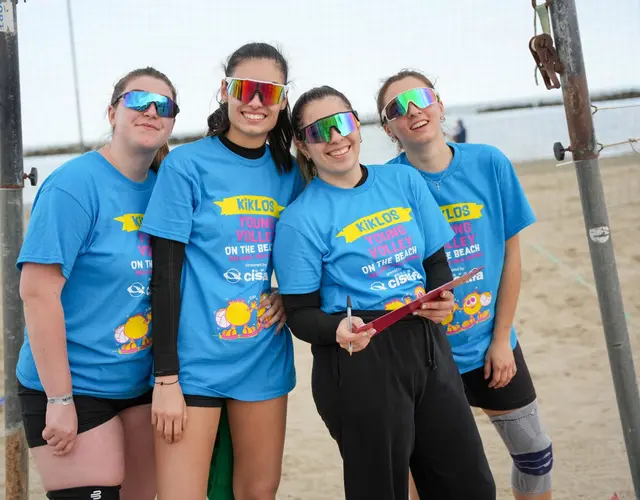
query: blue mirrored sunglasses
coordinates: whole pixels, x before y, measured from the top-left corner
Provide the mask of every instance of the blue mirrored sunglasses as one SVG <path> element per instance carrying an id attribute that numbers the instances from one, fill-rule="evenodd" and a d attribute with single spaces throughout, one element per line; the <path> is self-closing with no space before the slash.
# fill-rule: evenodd
<path id="1" fill-rule="evenodd" d="M 169 97 L 151 92 L 138 90 L 133 90 L 124 93 L 119 96 L 113 101 L 112 105 L 115 105 L 121 98 L 125 107 L 141 112 L 145 111 L 151 104 L 155 104 L 158 116 L 168 118 L 175 118 L 180 111 L 178 105 Z"/>

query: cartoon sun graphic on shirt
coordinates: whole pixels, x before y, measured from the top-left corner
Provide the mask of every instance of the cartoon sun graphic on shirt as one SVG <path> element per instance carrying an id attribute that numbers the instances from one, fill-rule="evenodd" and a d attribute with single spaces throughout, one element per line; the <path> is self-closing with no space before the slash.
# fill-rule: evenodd
<path id="1" fill-rule="evenodd" d="M 469 329 L 477 324 L 487 320 L 490 316 L 490 311 L 487 310 L 480 312 L 482 308 L 488 306 L 491 302 L 492 298 L 492 294 L 488 292 L 479 293 L 474 291 L 466 296 L 463 300 L 463 305 L 462 310 L 468 317 L 468 319 L 464 320 L 461 327 L 462 330 Z"/>
<path id="2" fill-rule="evenodd" d="M 256 300 L 251 301 L 249 306 L 244 300 L 239 299 L 230 301 L 226 308 L 219 309 L 216 313 L 216 322 L 219 327 L 224 329 L 219 335 L 220 339 L 228 340 L 235 339 L 239 337 L 251 337 L 256 336 L 259 332 L 258 327 L 254 326 L 249 326 L 253 311 L 259 309 Z M 238 329 L 242 326 L 242 331 L 238 335 Z"/>
<path id="3" fill-rule="evenodd" d="M 409 294 L 401 299 L 397 298 L 391 300 L 384 304 L 384 310 L 389 311 L 397 310 L 398 309 L 409 303 L 416 298 L 416 299 L 426 294 L 424 287 L 419 286 L 414 289 L 414 299 Z"/>
<path id="4" fill-rule="evenodd" d="M 121 354 L 130 354 L 141 351 L 150 347 L 152 343 L 151 339 L 147 336 L 149 332 L 149 324 L 151 320 L 151 312 L 143 314 L 137 314 L 129 317 L 125 323 L 117 327 L 114 334 L 116 340 L 119 344 L 123 344 L 117 351 Z"/>

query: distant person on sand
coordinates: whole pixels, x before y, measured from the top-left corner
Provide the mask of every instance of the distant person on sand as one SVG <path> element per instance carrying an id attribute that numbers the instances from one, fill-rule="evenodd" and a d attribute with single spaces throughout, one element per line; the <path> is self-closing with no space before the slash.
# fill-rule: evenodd
<path id="1" fill-rule="evenodd" d="M 293 345 L 279 294 L 271 289 L 271 250 L 276 220 L 302 189 L 304 181 L 290 150 L 293 135 L 288 99 L 288 63 L 276 47 L 263 43 L 249 43 L 235 50 L 227 62 L 219 93 L 219 107 L 208 117 L 208 132 L 205 138 L 175 148 L 164 160 L 141 229 L 152 237 L 153 258 L 152 301 L 154 320 L 154 386 L 152 416 L 156 428 L 158 500 L 203 500 L 207 495 L 211 467 L 212 455 L 224 404 L 231 432 L 233 457 L 221 456 L 225 471 L 233 469 L 233 495 L 238 499 L 275 499 L 281 476 L 288 394 L 296 386 Z"/>
<path id="2" fill-rule="evenodd" d="M 35 199 L 27 232 L 18 260 L 21 271 L 20 292 L 24 305 L 26 323 L 25 340 L 18 359 L 17 376 L 26 437 L 49 500 L 154 500 L 156 485 L 151 407 L 152 394 L 149 385 L 152 364 L 150 295 L 151 260 L 149 239 L 138 231 L 155 183 L 157 169 L 169 149 L 167 143 L 179 111 L 174 86 L 164 74 L 150 67 L 132 71 L 115 84 L 107 115 L 114 134 L 110 143 L 98 151 L 89 152 L 67 162 L 46 178 Z"/>
<path id="3" fill-rule="evenodd" d="M 453 136 L 453 140 L 457 143 L 465 143 L 466 139 L 467 131 L 461 119 L 457 119 L 457 129 L 454 134 Z"/>
<path id="4" fill-rule="evenodd" d="M 352 327 L 356 328 L 415 299 L 452 279 L 443 246 L 454 235 L 418 172 L 411 167 L 363 166 L 360 162 L 360 123 L 346 96 L 328 86 L 312 89 L 300 96 L 292 112 L 298 161 L 309 183 L 297 200 L 284 210 L 276 229 L 273 255 L 276 274 L 292 333 L 310 345 L 313 354 L 312 393 L 318 411 L 342 455 L 345 498 L 349 500 L 372 499 L 407 500 L 409 492 L 409 469 L 419 478 L 418 487 L 424 498 L 455 500 L 495 500 L 495 486 L 475 423 L 447 340 L 439 324 L 452 313 L 452 294 L 447 291 L 415 312 L 380 332 L 369 329 L 355 334 L 344 314 L 350 300 L 353 308 Z"/>
<path id="5" fill-rule="evenodd" d="M 510 160 L 495 147 L 485 145 L 446 143 L 441 127 L 444 116 L 444 107 L 430 80 L 419 72 L 403 71 L 387 79 L 378 93 L 377 106 L 385 132 L 404 150 L 389 164 L 412 165 L 421 175 L 457 235 L 446 245 L 448 260 L 455 277 L 475 267 L 485 266 L 477 278 L 455 289 L 456 302 L 453 313 L 443 321 L 465 388 L 469 404 L 484 411 L 496 428 L 513 460 L 511 482 L 514 497 L 518 500 L 551 500 L 552 443 L 543 426 L 533 384 L 513 324 L 521 284 L 521 265 L 519 232 L 536 221 Z M 419 491 L 419 478 L 414 478 Z"/>

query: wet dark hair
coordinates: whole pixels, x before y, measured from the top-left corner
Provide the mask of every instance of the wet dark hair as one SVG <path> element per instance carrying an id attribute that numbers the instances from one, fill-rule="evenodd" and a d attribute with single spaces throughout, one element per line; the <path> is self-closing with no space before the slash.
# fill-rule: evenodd
<path id="1" fill-rule="evenodd" d="M 415 70 L 404 69 L 396 74 L 386 79 L 379 90 L 376 98 L 378 115 L 381 125 L 385 125 L 382 119 L 382 112 L 384 107 L 387 103 L 384 98 L 386 93 L 391 85 L 408 77 L 412 77 L 422 81 L 427 87 L 435 90 L 434 84 L 432 83 L 430 79 L 420 72 Z"/>
<path id="2" fill-rule="evenodd" d="M 280 112 L 275 127 L 267 134 L 267 139 L 274 162 L 280 172 L 288 172 L 294 167 L 290 152 L 293 136 L 293 130 L 291 124 L 291 114 L 288 101 L 286 107 Z M 232 54 L 223 68 L 226 77 L 232 76 L 238 65 L 246 60 L 257 59 L 265 59 L 274 61 L 279 67 L 284 77 L 284 84 L 288 83 L 288 65 L 286 60 L 279 50 L 266 43 L 256 43 L 244 44 Z M 208 130 L 206 135 L 214 137 L 226 133 L 230 126 L 228 103 L 220 103 L 219 107 L 207 118 Z"/>
<path id="3" fill-rule="evenodd" d="M 114 101 L 122 94 L 129 83 L 136 78 L 147 76 L 157 79 L 166 83 L 171 90 L 172 94 L 172 98 L 175 102 L 177 98 L 177 92 L 174 86 L 168 77 L 163 73 L 152 67 L 146 67 L 132 70 L 124 76 L 115 84 L 110 103 L 113 107 L 118 105 Z M 166 143 L 160 147 L 155 156 L 150 167 L 153 170 L 157 172 L 160 165 L 163 160 L 169 153 L 169 145 Z"/>
<path id="4" fill-rule="evenodd" d="M 346 96 L 337 90 L 329 86 L 314 87 L 301 95 L 296 102 L 292 112 L 292 123 L 296 136 L 302 131 L 302 116 L 307 105 L 314 101 L 323 99 L 327 97 L 336 97 L 342 100 L 349 110 L 354 111 L 352 105 Z M 296 147 L 296 159 L 306 180 L 309 181 L 317 175 L 317 170 L 315 165 L 312 160 L 306 158 L 300 149 Z M 296 138 L 301 141 L 300 137 Z"/>

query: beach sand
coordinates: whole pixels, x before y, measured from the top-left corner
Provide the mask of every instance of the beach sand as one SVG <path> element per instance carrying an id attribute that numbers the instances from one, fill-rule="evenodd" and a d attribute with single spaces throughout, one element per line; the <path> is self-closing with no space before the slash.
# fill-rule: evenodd
<path id="1" fill-rule="evenodd" d="M 516 320 L 517 332 L 536 386 L 543 419 L 553 440 L 554 458 L 554 499 L 609 500 L 616 491 L 621 500 L 634 498 L 611 376 L 583 220 L 575 170 L 572 164 L 555 168 L 553 160 L 516 166 L 522 183 L 538 218 L 537 223 L 521 233 L 523 280 Z M 343 498 L 340 457 L 336 447 L 318 416 L 311 396 L 310 381 L 312 359 L 308 345 L 295 341 L 298 383 L 290 398 L 283 472 L 278 498 L 314 500 Z M 636 366 L 640 349 L 640 221 L 637 215 L 640 206 L 640 155 L 600 160 L 617 263 Z M 510 457 L 485 415 L 474 411 L 497 484 L 500 499 L 510 499 Z M 37 473 L 32 463 L 30 481 L 31 499 L 45 499 Z M 0 467 L 0 498 L 4 498 L 4 467 Z"/>

